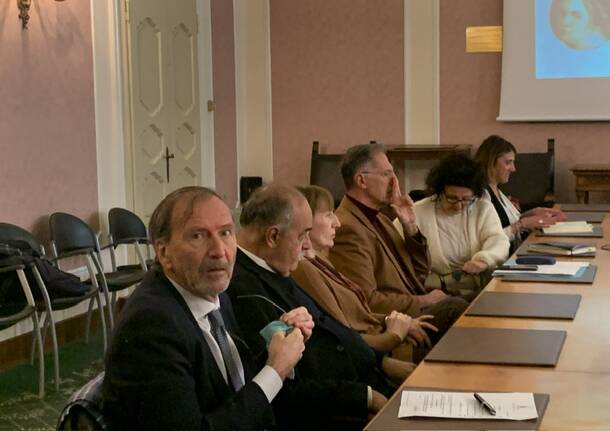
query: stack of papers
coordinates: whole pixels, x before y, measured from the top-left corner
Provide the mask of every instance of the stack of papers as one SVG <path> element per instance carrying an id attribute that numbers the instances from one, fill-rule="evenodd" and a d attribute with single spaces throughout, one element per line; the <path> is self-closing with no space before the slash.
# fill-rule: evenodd
<path id="1" fill-rule="evenodd" d="M 509 269 L 511 270 L 502 270 L 498 269 L 493 272 L 492 276 L 500 276 L 512 274 L 535 274 L 556 275 L 575 276 L 581 268 L 585 268 L 589 266 L 589 262 L 583 262 L 561 261 L 551 265 L 538 265 L 536 270 L 530 270 L 524 271 Z"/>
<path id="2" fill-rule="evenodd" d="M 528 251 L 542 254 L 559 255 L 578 255 L 596 252 L 596 247 L 591 245 L 581 244 L 577 244 L 562 242 L 541 242 L 528 245 Z"/>
<path id="3" fill-rule="evenodd" d="M 404 390 L 402 394 L 398 417 L 402 418 L 411 417 L 424 417 L 466 419 L 484 419 L 527 420 L 538 418 L 534 397 L 532 393 L 479 393 L 496 411 L 496 415 L 491 415 L 474 397 L 474 392 L 448 392 L 426 391 L 412 391 Z"/>
<path id="4" fill-rule="evenodd" d="M 559 222 L 551 226 L 542 229 L 545 234 L 568 234 L 585 233 L 589 233 L 593 232 L 593 225 L 584 221 L 576 221 L 574 222 Z"/>

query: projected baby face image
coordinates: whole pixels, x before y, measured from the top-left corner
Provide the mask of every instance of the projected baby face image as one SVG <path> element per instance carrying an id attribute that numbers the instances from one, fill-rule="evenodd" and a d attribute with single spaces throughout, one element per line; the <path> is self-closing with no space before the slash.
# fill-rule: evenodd
<path id="1" fill-rule="evenodd" d="M 581 50 L 590 50 L 598 47 L 607 42 L 610 37 L 610 0 L 553 0 L 551 7 L 550 16 L 551 26 L 557 38 L 570 48 Z"/>

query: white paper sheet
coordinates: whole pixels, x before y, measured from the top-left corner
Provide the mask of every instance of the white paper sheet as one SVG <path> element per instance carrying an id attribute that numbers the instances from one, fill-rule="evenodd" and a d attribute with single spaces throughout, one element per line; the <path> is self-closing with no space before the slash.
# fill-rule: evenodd
<path id="1" fill-rule="evenodd" d="M 534 419 L 538 417 L 533 394 L 529 393 L 479 393 L 496 411 L 496 416 L 491 415 L 474 397 L 474 392 L 448 392 L 426 391 L 410 391 L 404 390 L 401 395 L 401 402 L 398 415 L 399 418 L 412 417 L 425 417 L 467 419 L 491 419 L 524 420 Z"/>
<path id="2" fill-rule="evenodd" d="M 551 226 L 542 229 L 545 234 L 549 234 L 582 233 L 588 233 L 593 232 L 593 225 L 588 223 L 584 221 L 576 221 L 572 222 L 559 222 Z"/>

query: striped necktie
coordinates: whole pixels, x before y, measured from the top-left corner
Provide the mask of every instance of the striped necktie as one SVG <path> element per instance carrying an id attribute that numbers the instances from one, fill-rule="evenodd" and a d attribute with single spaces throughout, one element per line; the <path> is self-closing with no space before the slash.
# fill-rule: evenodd
<path id="1" fill-rule="evenodd" d="M 236 392 L 243 387 L 244 383 L 241 377 L 239 370 L 238 362 L 234 356 L 229 344 L 228 336 L 220 310 L 216 309 L 208 314 L 212 335 L 216 341 L 220 349 L 227 372 L 227 376 L 230 384 Z"/>

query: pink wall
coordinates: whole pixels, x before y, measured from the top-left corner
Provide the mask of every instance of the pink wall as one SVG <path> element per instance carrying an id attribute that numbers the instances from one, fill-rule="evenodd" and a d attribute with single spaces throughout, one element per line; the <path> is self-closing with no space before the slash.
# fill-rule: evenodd
<path id="1" fill-rule="evenodd" d="M 221 0 L 211 0 L 212 26 L 213 87 L 216 110 L 214 114 L 215 169 L 217 192 L 223 197 L 230 206 L 236 203 L 237 197 L 237 163 L 236 140 L 235 71 L 233 17 L 233 5 L 231 1 Z"/>
<path id="2" fill-rule="evenodd" d="M 47 215 L 56 211 L 70 212 L 96 224 L 97 199 L 97 180 L 93 80 L 90 7 L 87 1 L 54 2 L 50 1 L 33 1 L 30 13 L 29 29 L 22 30 L 15 1 L 3 0 L 0 5 L 0 172 L 2 195 L 0 210 L 0 221 L 13 223 L 33 231 L 44 240 L 47 234 Z"/>
<path id="3" fill-rule="evenodd" d="M 377 140 L 391 145 L 404 143 L 404 131 L 403 0 L 270 0 L 272 103 L 274 179 L 295 184 L 308 183 L 312 140 L 320 140 L 322 152 L 341 152 L 354 144 Z"/>
<path id="4" fill-rule="evenodd" d="M 460 1 L 440 1 L 440 107 L 441 143 L 446 144 L 470 144 L 477 145 L 490 133 L 501 134 L 515 145 L 520 152 L 546 151 L 546 142 L 549 137 L 555 138 L 556 160 L 556 193 L 560 201 L 575 201 L 574 182 L 570 167 L 578 163 L 610 163 L 610 123 L 506 123 L 496 122 L 499 106 L 501 70 L 501 53 L 465 54 L 465 28 L 469 26 L 502 24 L 502 0 L 458 0 Z M 610 194 L 591 193 L 591 202 L 610 202 Z"/>

